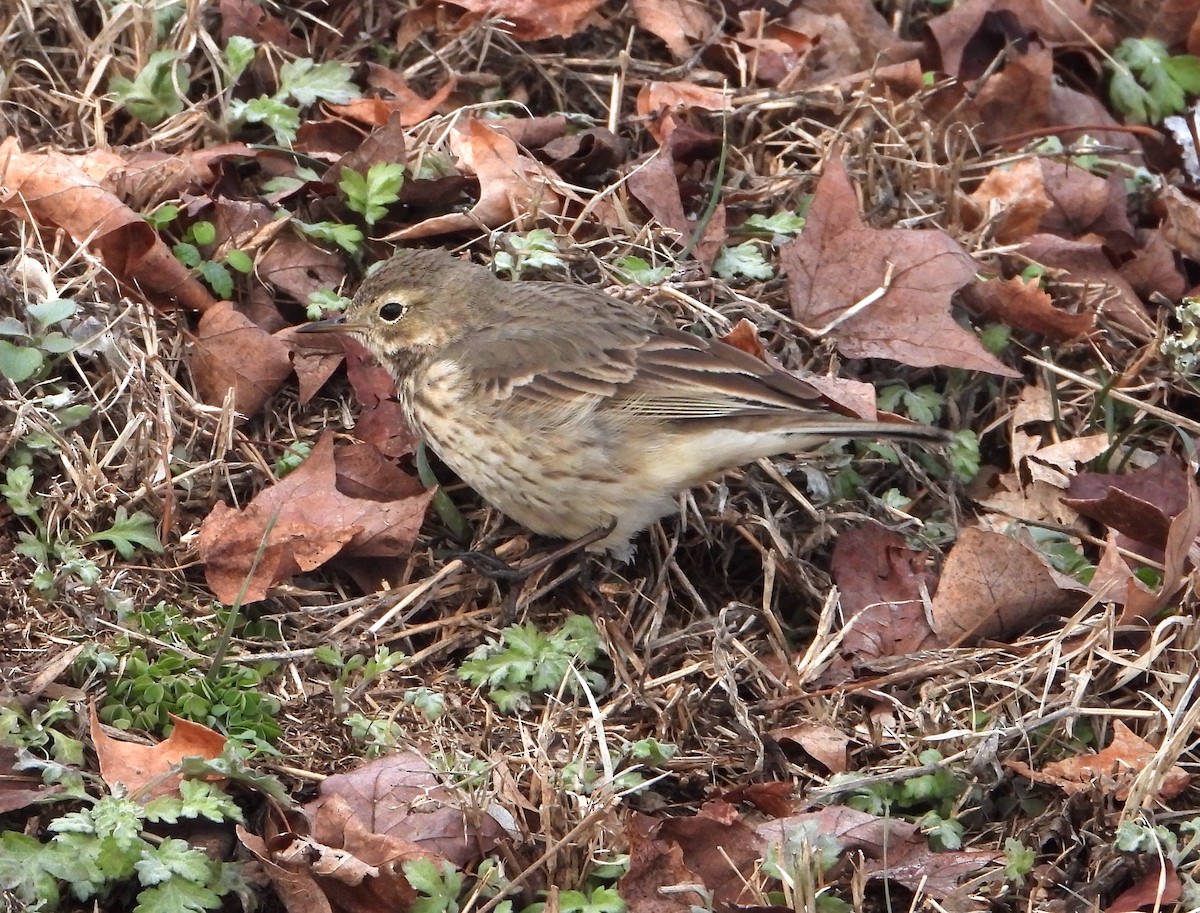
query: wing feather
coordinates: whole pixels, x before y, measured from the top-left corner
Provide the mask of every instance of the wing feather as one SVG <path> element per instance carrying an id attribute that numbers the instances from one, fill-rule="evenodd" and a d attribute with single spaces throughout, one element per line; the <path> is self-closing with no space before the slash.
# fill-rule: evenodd
<path id="1" fill-rule="evenodd" d="M 456 359 L 469 370 L 478 385 L 498 398 L 512 399 L 527 407 L 562 413 L 571 406 L 589 413 L 603 403 L 624 413 L 630 421 L 674 421 L 727 419 L 827 412 L 839 409 L 800 377 L 768 364 L 740 349 L 675 329 L 657 327 L 648 312 L 581 286 L 567 296 L 557 284 L 528 282 L 518 285 L 531 305 L 525 315 L 518 307 L 504 324 L 479 329 Z M 550 308 L 558 311 L 552 321 L 543 318 Z"/>

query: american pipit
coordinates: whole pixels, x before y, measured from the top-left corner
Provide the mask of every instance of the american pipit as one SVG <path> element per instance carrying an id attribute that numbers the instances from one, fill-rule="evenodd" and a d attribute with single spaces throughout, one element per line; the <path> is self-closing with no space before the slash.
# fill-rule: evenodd
<path id="1" fill-rule="evenodd" d="M 735 347 L 657 324 L 646 311 L 588 288 L 549 282 L 504 282 L 484 268 L 439 250 L 401 250 L 365 281 L 345 314 L 305 326 L 304 332 L 339 331 L 355 335 L 396 379 L 400 399 L 412 423 L 442 460 L 490 503 L 537 534 L 573 539 L 610 526 L 612 531 L 589 547 L 628 560 L 633 536 L 672 510 L 679 492 L 760 457 L 811 450 L 828 439 L 848 437 L 938 440 L 945 434 L 929 427 L 871 421 L 840 415 L 822 395 L 799 376 L 774 367 Z"/>

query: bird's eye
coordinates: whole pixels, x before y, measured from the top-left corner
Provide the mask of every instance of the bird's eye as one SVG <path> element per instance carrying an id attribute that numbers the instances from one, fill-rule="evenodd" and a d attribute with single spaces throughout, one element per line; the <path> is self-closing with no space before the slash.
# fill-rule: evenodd
<path id="1" fill-rule="evenodd" d="M 408 309 L 408 305 L 400 302 L 393 301 L 384 303 L 379 310 L 379 317 L 383 320 L 390 323 L 395 322 L 402 318 L 406 313 Z"/>

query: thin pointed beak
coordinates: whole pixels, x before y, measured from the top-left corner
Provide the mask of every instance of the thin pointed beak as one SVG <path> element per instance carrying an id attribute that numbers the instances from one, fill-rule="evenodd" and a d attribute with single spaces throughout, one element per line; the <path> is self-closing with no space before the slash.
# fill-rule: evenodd
<path id="1" fill-rule="evenodd" d="M 298 326 L 296 332 L 305 334 L 312 333 L 350 333 L 365 331 L 366 327 L 360 323 L 350 320 L 344 313 L 335 316 Z"/>

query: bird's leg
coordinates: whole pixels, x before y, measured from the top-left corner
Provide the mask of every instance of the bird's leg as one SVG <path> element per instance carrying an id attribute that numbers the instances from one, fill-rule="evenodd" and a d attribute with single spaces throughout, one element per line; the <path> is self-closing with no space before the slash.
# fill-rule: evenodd
<path id="1" fill-rule="evenodd" d="M 515 568 L 493 553 L 473 550 L 456 553 L 453 556 L 463 561 L 479 573 L 498 581 L 519 582 L 540 571 L 562 558 L 583 550 L 588 546 L 607 537 L 615 529 L 616 522 L 615 518 L 606 525 L 573 540 L 568 541 L 556 549 L 519 568 Z M 584 563 L 586 569 L 587 563 L 585 555 Z"/>

